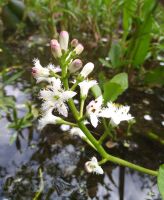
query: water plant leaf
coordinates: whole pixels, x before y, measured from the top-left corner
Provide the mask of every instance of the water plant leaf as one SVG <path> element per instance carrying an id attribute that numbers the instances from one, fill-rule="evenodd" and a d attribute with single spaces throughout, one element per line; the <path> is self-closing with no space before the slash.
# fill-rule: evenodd
<path id="1" fill-rule="evenodd" d="M 18 134 L 17 132 L 16 132 L 12 134 L 12 137 L 11 135 L 9 142 L 10 140 L 10 144 L 12 144 L 16 141 Z"/>
<path id="2" fill-rule="evenodd" d="M 134 1 L 130 0 L 124 0 L 123 9 L 123 27 L 125 32 L 127 32 L 131 29 L 132 19 L 134 17 L 137 7 L 137 0 L 132 0 Z"/>
<path id="3" fill-rule="evenodd" d="M 101 88 L 100 89 L 99 85 L 96 85 L 92 87 L 91 90 L 95 98 L 99 97 L 102 93 Z"/>
<path id="4" fill-rule="evenodd" d="M 111 62 L 113 67 L 116 68 L 121 66 L 121 61 L 122 51 L 121 47 L 118 42 L 114 41 L 115 42 L 112 42 L 111 48 L 109 54 L 109 58 L 110 56 Z"/>
<path id="5" fill-rule="evenodd" d="M 157 181 L 159 190 L 163 200 L 164 200 L 164 164 L 162 164 L 159 169 L 158 174 Z"/>
<path id="6" fill-rule="evenodd" d="M 16 73 L 9 78 L 4 81 L 4 85 L 8 85 L 12 83 L 16 80 L 21 77 L 24 72 L 25 71 L 20 71 Z"/>
<path id="7" fill-rule="evenodd" d="M 137 66 L 143 63 L 147 54 L 148 51 L 151 38 L 151 34 L 153 19 L 151 16 L 145 20 L 144 23 L 139 26 L 139 30 L 136 38 L 136 42 L 135 44 L 133 58 L 132 58 L 134 66 Z"/>
<path id="8" fill-rule="evenodd" d="M 105 102 L 110 101 L 115 101 L 118 97 L 120 95 L 128 88 L 128 77 L 126 73 L 122 73 L 118 74 L 104 84 L 104 95 L 103 93 L 104 100 Z"/>
<path id="9" fill-rule="evenodd" d="M 141 15 L 142 13 L 142 18 L 145 19 L 146 19 L 147 16 L 151 13 L 152 13 L 152 12 L 154 9 L 155 5 L 157 2 L 153 0 L 144 0 L 144 2 L 142 3 L 144 3 L 141 10 L 142 11 Z"/>
<path id="10" fill-rule="evenodd" d="M 17 24 L 20 22 L 19 18 L 11 11 L 7 5 L 5 6 L 4 7 L 2 11 L 2 18 L 4 22 L 5 26 L 11 29 L 15 29 Z"/>
<path id="11" fill-rule="evenodd" d="M 40 181 L 39 188 L 36 193 L 33 199 L 33 200 L 37 200 L 40 199 L 40 196 L 44 189 L 44 182 L 43 177 L 43 173 L 41 168 L 39 168 L 39 173 Z"/>
<path id="12" fill-rule="evenodd" d="M 110 62 L 111 61 L 108 61 L 102 58 L 99 58 L 99 60 L 103 66 L 108 68 L 112 68 L 112 66 Z"/>
<path id="13" fill-rule="evenodd" d="M 0 93 L 0 108 L 4 110 L 6 113 L 8 110 L 8 108 L 13 108 L 15 106 L 15 102 L 13 97 L 9 96 L 5 96 L 1 90 Z"/>
<path id="14" fill-rule="evenodd" d="M 150 71 L 145 74 L 145 76 L 144 80 L 146 84 L 159 84 L 164 85 L 164 71 L 162 66 L 160 67 L 158 67 L 153 70 Z"/>

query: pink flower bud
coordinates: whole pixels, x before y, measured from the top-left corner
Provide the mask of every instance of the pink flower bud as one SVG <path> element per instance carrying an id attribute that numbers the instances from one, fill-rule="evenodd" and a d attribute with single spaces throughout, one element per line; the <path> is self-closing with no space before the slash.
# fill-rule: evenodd
<path id="1" fill-rule="evenodd" d="M 82 44 L 78 44 L 75 48 L 74 51 L 75 51 L 77 55 L 81 54 L 84 49 L 84 48 Z"/>
<path id="2" fill-rule="evenodd" d="M 60 45 L 57 40 L 53 39 L 52 39 L 50 43 L 52 53 L 55 58 L 61 57 L 62 55 L 61 49 Z"/>
<path id="3" fill-rule="evenodd" d="M 73 39 L 71 42 L 71 46 L 74 47 L 76 47 L 78 44 L 79 43 L 77 39 Z"/>
<path id="4" fill-rule="evenodd" d="M 62 49 L 66 51 L 68 49 L 69 35 L 67 31 L 62 31 L 61 33 L 60 31 L 59 40 L 59 41 L 61 48 Z"/>
<path id="5" fill-rule="evenodd" d="M 38 71 L 34 66 L 32 69 L 32 75 L 35 77 L 38 72 Z"/>
<path id="6" fill-rule="evenodd" d="M 74 73 L 78 71 L 82 66 L 82 61 L 80 59 L 76 59 L 69 65 L 69 69 L 70 73 Z"/>

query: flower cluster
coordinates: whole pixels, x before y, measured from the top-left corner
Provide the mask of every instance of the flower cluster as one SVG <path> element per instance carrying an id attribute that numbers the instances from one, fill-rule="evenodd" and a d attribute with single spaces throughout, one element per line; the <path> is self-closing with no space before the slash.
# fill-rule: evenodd
<path id="1" fill-rule="evenodd" d="M 71 131 L 70 130 L 71 135 L 77 135 L 86 141 L 93 147 L 95 148 L 94 144 L 90 140 L 84 130 L 76 124 L 64 120 L 63 118 L 67 118 L 69 113 L 68 111 L 70 102 L 72 106 L 72 99 L 77 93 L 75 91 L 76 87 L 80 87 L 80 110 L 79 112 L 74 104 L 72 111 L 75 117 L 76 122 L 82 121 L 85 127 L 86 125 L 86 121 L 88 118 L 93 127 L 97 128 L 99 121 L 100 123 L 100 118 L 105 118 L 109 119 L 110 124 L 114 127 L 119 125 L 121 121 L 128 121 L 134 118 L 129 113 L 130 106 L 126 106 L 118 105 L 111 102 L 104 104 L 103 96 L 101 95 L 96 99 L 89 102 L 85 110 L 85 101 L 88 95 L 89 90 L 94 86 L 99 83 L 95 80 L 90 80 L 88 77 L 94 68 L 94 64 L 90 62 L 83 66 L 82 61 L 78 58 L 84 49 L 83 45 L 79 43 L 77 39 L 72 40 L 69 48 L 69 35 L 66 31 L 62 31 L 59 35 L 59 41 L 53 38 L 50 43 L 52 55 L 58 61 L 60 66 L 55 66 L 52 64 L 50 64 L 46 67 L 42 67 L 38 59 L 34 59 L 34 66 L 32 69 L 32 74 L 36 80 L 37 84 L 43 81 L 47 83 L 46 87 L 39 92 L 39 97 L 42 101 L 42 105 L 41 110 L 42 116 L 39 120 L 39 130 L 43 129 L 47 124 L 66 124 L 72 126 Z M 103 174 L 103 170 L 99 165 L 96 158 L 94 156 L 90 161 L 86 162 L 85 167 L 88 172 L 94 172 L 98 174 Z M 58 113 L 59 116 L 55 116 L 54 113 Z M 81 69 L 80 73 L 77 72 Z"/>
<path id="2" fill-rule="evenodd" d="M 130 109 L 130 107 L 128 106 L 124 106 L 117 104 L 111 103 L 113 102 L 108 102 L 106 107 L 103 107 L 103 98 L 104 97 L 100 96 L 95 100 L 91 101 L 86 108 L 88 117 L 90 118 L 91 124 L 95 127 L 97 127 L 98 123 L 98 119 L 99 117 L 108 118 L 110 119 L 110 122 L 112 126 L 116 126 L 120 124 L 121 121 L 128 121 L 133 119 L 132 115 L 128 113 Z"/>

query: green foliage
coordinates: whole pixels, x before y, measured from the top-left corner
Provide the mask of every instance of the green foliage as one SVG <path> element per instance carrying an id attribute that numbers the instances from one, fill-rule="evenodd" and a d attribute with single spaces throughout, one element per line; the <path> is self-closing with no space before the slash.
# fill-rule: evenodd
<path id="1" fill-rule="evenodd" d="M 164 85 L 164 71 L 163 67 L 159 67 L 155 68 L 156 69 L 150 71 L 145 74 L 145 76 L 144 80 L 146 84 L 159 84 Z"/>
<path id="2" fill-rule="evenodd" d="M 5 77 L 4 75 L 4 80 L 3 84 L 6 85 L 12 84 L 13 82 L 18 80 L 18 78 L 19 78 L 23 75 L 24 71 L 17 71 L 16 73 L 9 77 L 10 76 Z"/>
<path id="3" fill-rule="evenodd" d="M 111 61 L 113 67 L 116 68 L 121 66 L 122 62 L 121 63 L 122 52 L 121 45 L 120 47 L 119 43 L 115 42 L 113 42 L 111 46 L 111 48 L 109 54 Z"/>
<path id="4" fill-rule="evenodd" d="M 6 97 L 1 89 L 0 94 L 0 110 L 1 108 L 4 112 L 8 112 L 8 108 L 11 108 L 15 106 L 15 102 L 13 97 L 7 96 Z"/>
<path id="5" fill-rule="evenodd" d="M 3 6 L 8 3 L 8 0 L 1 0 L 0 3 L 0 7 Z"/>
<path id="6" fill-rule="evenodd" d="M 99 97 L 102 93 L 101 88 L 100 89 L 99 85 L 96 85 L 91 88 L 93 94 L 95 98 Z"/>
<path id="7" fill-rule="evenodd" d="M 125 34 L 129 33 L 127 32 L 130 31 L 133 19 L 133 18 L 135 15 L 137 7 L 137 0 L 124 0 L 123 5 L 123 28 L 125 32 Z"/>
<path id="8" fill-rule="evenodd" d="M 26 128 L 32 125 L 31 120 L 33 116 L 31 112 L 30 111 L 29 109 L 28 111 L 24 116 L 20 118 L 18 117 L 18 113 L 16 108 L 13 108 L 12 121 L 9 126 L 9 128 L 11 128 L 18 131 L 22 129 Z"/>
<path id="9" fill-rule="evenodd" d="M 10 144 L 12 144 L 16 140 L 19 135 L 20 131 L 25 128 L 27 128 L 33 125 L 32 124 L 33 115 L 31 111 L 31 106 L 29 105 L 27 105 L 27 109 L 28 109 L 24 116 L 20 118 L 18 115 L 17 107 L 16 109 L 15 106 L 12 110 L 12 117 L 11 122 L 8 127 L 9 128 L 13 130 L 14 130 L 14 132 L 10 138 Z"/>
<path id="10" fill-rule="evenodd" d="M 140 65 L 144 62 L 146 56 L 149 48 L 151 37 L 152 24 L 153 20 L 151 16 L 144 21 L 145 22 L 138 25 L 138 31 L 136 33 L 136 37 L 134 37 L 131 45 L 134 45 L 128 50 L 132 52 L 129 52 L 130 57 L 130 61 L 131 61 L 133 66 L 136 67 Z"/>
<path id="11" fill-rule="evenodd" d="M 105 102 L 110 101 L 115 101 L 118 97 L 120 95 L 128 88 L 128 78 L 126 73 L 121 73 L 119 74 L 118 74 L 104 84 L 104 93 L 103 95 Z"/>
<path id="12" fill-rule="evenodd" d="M 39 170 L 39 175 L 40 181 L 39 188 L 34 197 L 33 200 L 37 200 L 40 199 L 41 193 L 42 193 L 44 189 L 44 185 L 43 174 L 41 167 Z"/>
<path id="13" fill-rule="evenodd" d="M 5 86 L 14 84 L 16 82 L 21 78 L 24 72 L 25 71 L 21 69 L 20 71 L 19 66 L 13 66 L 10 68 L 4 68 L 0 73 L 0 90 L 0 109 L 4 111 L 1 117 L 4 117 L 4 112 L 8 118 L 9 122 L 10 122 L 8 128 L 12 129 L 13 131 L 13 133 L 10 139 L 10 143 L 12 143 L 16 141 L 17 140 L 22 129 L 32 126 L 32 122 L 33 118 L 36 113 L 32 106 L 29 103 L 25 105 L 24 106 L 23 108 L 25 112 L 24 116 L 20 117 L 19 118 L 20 111 L 18 107 L 17 109 L 17 104 L 16 99 L 12 96 L 7 96 L 5 90 Z M 11 74 L 14 73 L 16 74 Z"/>
<path id="14" fill-rule="evenodd" d="M 158 187 L 160 192 L 163 200 L 164 200 L 164 164 L 160 166 L 158 173 L 158 179 L 157 177 Z"/>

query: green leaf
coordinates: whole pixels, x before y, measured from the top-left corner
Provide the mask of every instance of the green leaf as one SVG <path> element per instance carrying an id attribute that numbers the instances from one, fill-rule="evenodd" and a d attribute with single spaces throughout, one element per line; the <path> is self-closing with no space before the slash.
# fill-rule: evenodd
<path id="1" fill-rule="evenodd" d="M 135 14 L 137 7 L 137 0 L 124 0 L 123 9 L 123 25 L 124 31 L 128 32 L 131 28 L 132 20 L 132 19 L 135 15 Z"/>
<path id="2" fill-rule="evenodd" d="M 116 41 L 112 43 L 111 48 L 109 54 L 111 61 L 112 64 L 114 68 L 120 67 L 121 65 L 121 60 L 122 52 L 121 47 L 118 42 L 117 43 Z"/>
<path id="3" fill-rule="evenodd" d="M 14 143 L 16 139 L 18 134 L 17 133 L 16 131 L 10 138 L 10 144 L 13 144 Z"/>
<path id="4" fill-rule="evenodd" d="M 99 60 L 103 66 L 108 68 L 112 68 L 112 66 L 109 60 L 108 61 L 102 58 L 99 58 Z"/>
<path id="5" fill-rule="evenodd" d="M 21 77 L 24 72 L 25 71 L 20 71 L 16 73 L 6 80 L 4 81 L 4 85 L 7 85 L 12 83 L 16 80 Z"/>
<path id="6" fill-rule="evenodd" d="M 147 16 L 151 13 L 152 13 L 152 12 L 154 9 L 156 2 L 155 0 L 144 0 L 144 2 L 142 3 L 144 3 L 141 10 L 142 12 L 142 18 L 145 19 L 146 19 Z"/>
<path id="7" fill-rule="evenodd" d="M 1 90 L 0 93 L 0 108 L 4 110 L 6 113 L 8 110 L 8 108 L 13 108 L 15 106 L 15 102 L 13 98 L 13 97 L 8 96 L 4 96 L 3 92 Z"/>
<path id="8" fill-rule="evenodd" d="M 159 169 L 158 174 L 157 181 L 159 190 L 161 194 L 163 200 L 164 200 L 164 164 L 162 164 Z"/>
<path id="9" fill-rule="evenodd" d="M 139 30 L 138 37 L 137 35 L 136 43 L 134 49 L 134 55 L 132 59 L 133 61 L 134 66 L 136 66 L 141 65 L 144 61 L 148 51 L 150 43 L 151 36 L 151 32 L 152 28 L 153 19 L 151 16 L 145 20 L 145 21 L 141 26 L 140 24 Z"/>
<path id="10" fill-rule="evenodd" d="M 99 97 L 102 93 L 101 88 L 100 89 L 99 85 L 96 85 L 92 87 L 91 90 L 95 98 Z"/>
<path id="11" fill-rule="evenodd" d="M 162 66 L 160 67 L 158 67 L 153 70 L 150 71 L 146 73 L 144 81 L 146 82 L 144 83 L 151 84 L 159 84 L 164 85 L 164 70 Z"/>
<path id="12" fill-rule="evenodd" d="M 106 102 L 111 101 L 115 101 L 118 97 L 120 95 L 128 88 L 128 77 L 126 73 L 122 73 L 118 74 L 104 84 L 104 95 L 103 93 L 104 101 Z"/>
<path id="13" fill-rule="evenodd" d="M 16 14 L 12 12 L 7 5 L 5 6 L 4 7 L 2 11 L 2 18 L 5 25 L 7 27 L 11 29 L 15 29 L 17 24 L 20 22 L 19 18 L 15 15 Z"/>

